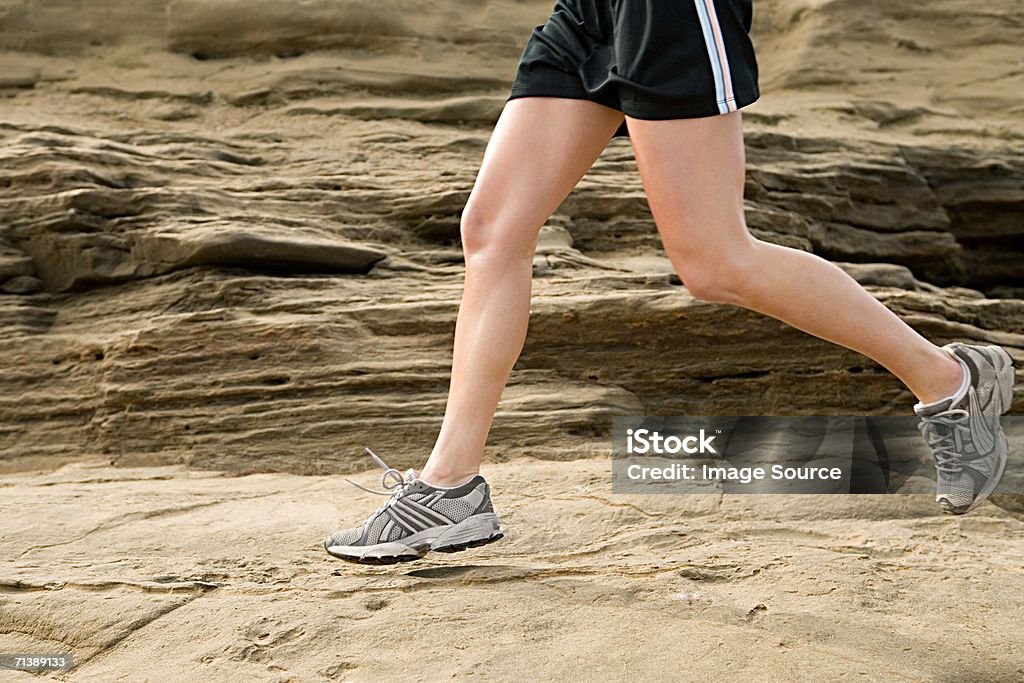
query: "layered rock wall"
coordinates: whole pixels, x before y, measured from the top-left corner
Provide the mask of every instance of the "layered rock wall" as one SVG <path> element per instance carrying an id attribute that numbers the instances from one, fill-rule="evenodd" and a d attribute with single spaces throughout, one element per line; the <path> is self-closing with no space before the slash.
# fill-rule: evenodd
<path id="1" fill-rule="evenodd" d="M 336 472 L 364 469 L 363 445 L 385 454 L 395 467 L 421 464 L 440 426 L 462 279 L 459 220 L 529 28 L 545 19 L 548 3 L 175 2 L 1 2 L 0 138 L 0 470 L 20 470 L 99 456 L 119 464 L 185 463 L 234 471 Z M 1018 79 L 1006 61 L 1020 8 L 1005 1 L 968 15 L 970 30 L 946 43 L 949 2 L 908 10 L 872 4 L 876 28 L 837 36 L 828 20 L 852 12 L 850 2 L 804 3 L 780 0 L 757 4 L 755 28 L 765 95 L 744 113 L 747 148 L 746 217 L 755 236 L 833 259 L 936 343 L 963 338 L 1002 344 L 1024 362 L 1022 115 L 1004 86 Z M 505 460 L 522 455 L 559 459 L 606 454 L 612 414 L 907 413 L 914 398 L 874 362 L 749 311 L 696 301 L 665 260 L 628 140 L 614 140 L 544 227 L 537 256 L 530 333 L 495 420 L 487 458 Z M 976 107 L 956 96 L 951 63 L 965 58 L 997 79 Z M 866 40 L 880 37 L 885 66 L 860 60 Z"/>

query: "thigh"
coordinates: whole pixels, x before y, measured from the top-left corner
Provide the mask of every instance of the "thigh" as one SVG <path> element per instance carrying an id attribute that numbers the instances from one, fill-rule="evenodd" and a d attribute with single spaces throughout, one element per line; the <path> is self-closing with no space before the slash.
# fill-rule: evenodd
<path id="1" fill-rule="evenodd" d="M 743 198 L 745 175 L 745 156 L 740 111 L 704 117 L 662 120 L 642 120 L 625 116 L 638 168 L 651 212 L 667 252 L 674 255 L 714 258 L 749 244 L 752 239 L 744 221 Z"/>
<path id="2" fill-rule="evenodd" d="M 469 216 L 474 239 L 479 243 L 490 243 L 499 238 L 505 248 L 527 247 L 533 244 L 541 227 L 564 200 L 606 147 L 614 131 L 624 119 L 621 112 L 588 100 L 553 97 L 519 97 L 506 103 L 484 152 L 481 167 L 469 197 L 464 214 Z M 471 238 L 464 233 L 464 241 Z"/>

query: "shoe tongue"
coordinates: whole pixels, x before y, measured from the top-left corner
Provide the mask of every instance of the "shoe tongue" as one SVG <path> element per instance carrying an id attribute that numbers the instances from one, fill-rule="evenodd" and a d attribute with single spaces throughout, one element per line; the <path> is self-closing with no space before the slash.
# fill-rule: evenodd
<path id="1" fill-rule="evenodd" d="M 937 402 L 928 404 L 917 404 L 914 408 L 916 414 L 921 417 L 930 416 L 948 410 L 952 407 L 954 400 L 953 396 Z"/>

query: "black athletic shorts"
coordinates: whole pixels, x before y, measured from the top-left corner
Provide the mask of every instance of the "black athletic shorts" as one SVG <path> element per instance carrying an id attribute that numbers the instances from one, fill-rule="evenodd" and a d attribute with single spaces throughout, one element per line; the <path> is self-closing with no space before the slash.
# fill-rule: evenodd
<path id="1" fill-rule="evenodd" d="M 757 62 L 749 35 L 752 17 L 752 0 L 557 0 L 547 23 L 534 27 L 522 54 L 508 100 L 528 96 L 564 97 L 591 100 L 641 119 L 693 118 L 728 113 L 752 103 L 759 98 Z M 629 137 L 625 121 L 612 137 Z"/>

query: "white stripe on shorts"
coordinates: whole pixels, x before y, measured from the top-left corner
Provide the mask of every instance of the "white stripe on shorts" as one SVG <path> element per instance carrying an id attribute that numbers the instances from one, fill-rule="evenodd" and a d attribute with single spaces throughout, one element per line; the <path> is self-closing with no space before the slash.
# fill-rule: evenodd
<path id="1" fill-rule="evenodd" d="M 736 110 L 735 96 L 722 32 L 717 17 L 713 0 L 694 0 L 700 21 L 703 34 L 714 77 L 716 92 L 716 103 L 721 114 Z"/>

